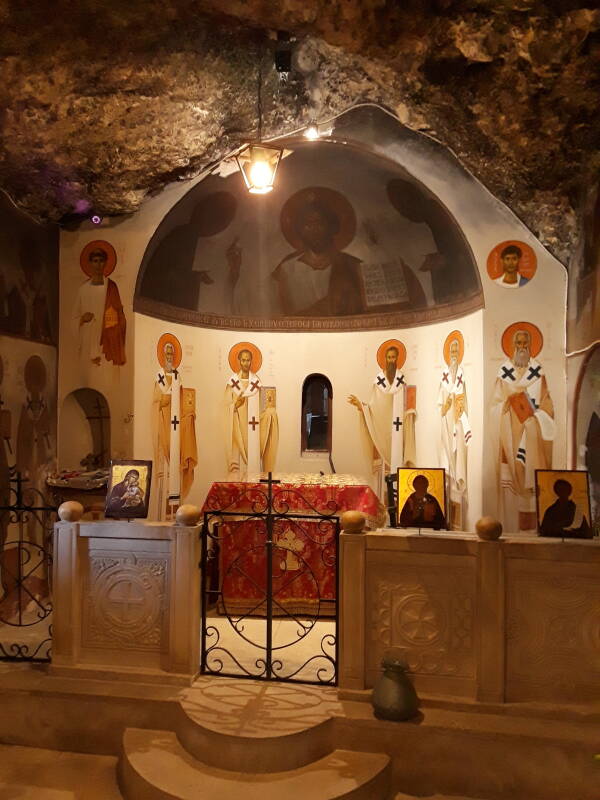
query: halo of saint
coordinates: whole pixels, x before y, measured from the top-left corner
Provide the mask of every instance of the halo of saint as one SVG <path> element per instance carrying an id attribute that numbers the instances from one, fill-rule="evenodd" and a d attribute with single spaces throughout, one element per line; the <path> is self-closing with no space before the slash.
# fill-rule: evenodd
<path id="1" fill-rule="evenodd" d="M 489 277 L 497 284 L 505 288 L 518 288 L 527 284 L 533 277 L 537 270 L 537 257 L 531 246 L 519 240 L 507 240 L 497 244 L 490 252 L 487 259 L 487 269 Z"/>
<path id="2" fill-rule="evenodd" d="M 457 364 L 461 364 L 464 356 L 464 338 L 460 330 L 453 330 L 446 338 L 443 348 L 443 354 L 445 362 L 449 367 L 453 358 L 450 350 L 452 342 L 458 342 Z"/>
<path id="3" fill-rule="evenodd" d="M 357 227 L 356 214 L 350 202 L 339 192 L 329 188 L 316 186 L 302 189 L 291 196 L 285 203 L 282 209 L 280 219 L 281 232 L 290 245 L 297 250 L 303 250 L 304 244 L 298 232 L 297 220 L 307 207 L 317 206 L 327 210 L 336 220 L 335 229 L 332 233 L 332 243 L 336 250 L 342 250 L 351 243 L 355 236 Z"/>
<path id="4" fill-rule="evenodd" d="M 80 254 L 80 266 L 82 270 L 88 277 L 92 277 L 93 272 L 90 263 L 90 255 L 96 251 L 103 251 L 106 256 L 103 273 L 104 277 L 106 277 L 114 272 L 117 262 L 117 255 L 115 249 L 112 244 L 104 240 L 93 240 L 85 245 Z"/>
<path id="5" fill-rule="evenodd" d="M 528 332 L 530 336 L 530 356 L 535 359 L 543 347 L 543 336 L 540 330 L 535 324 L 529 322 L 521 321 L 509 325 L 502 334 L 501 343 L 503 351 L 509 358 L 513 357 L 515 346 L 515 336 L 517 332 L 522 331 Z"/>
<path id="6" fill-rule="evenodd" d="M 403 366 L 406 360 L 407 353 L 405 345 L 399 339 L 390 339 L 383 342 L 379 347 L 377 351 L 376 358 L 378 364 L 382 370 L 386 370 L 386 355 L 389 350 L 395 348 L 397 352 L 396 366 L 399 370 Z"/>
<path id="7" fill-rule="evenodd" d="M 252 370 L 255 374 L 259 371 L 262 365 L 262 354 L 259 348 L 251 342 L 239 342 L 232 346 L 229 352 L 228 361 L 232 372 L 237 373 L 240 368 L 239 355 L 245 350 L 249 352 L 251 356 L 251 362 Z"/>
<path id="8" fill-rule="evenodd" d="M 165 370 L 166 364 L 166 345 L 168 344 L 172 345 L 171 356 L 169 366 L 171 370 L 178 369 L 182 359 L 182 347 L 180 342 L 174 334 L 168 333 L 164 333 L 159 339 L 157 343 L 157 359 L 161 367 Z"/>

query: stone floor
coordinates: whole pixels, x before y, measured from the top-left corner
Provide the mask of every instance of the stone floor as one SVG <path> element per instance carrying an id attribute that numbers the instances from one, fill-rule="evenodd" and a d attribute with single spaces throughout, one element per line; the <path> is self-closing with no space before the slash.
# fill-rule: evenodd
<path id="1" fill-rule="evenodd" d="M 122 800 L 117 786 L 116 771 L 117 758 L 113 756 L 101 756 L 64 752 L 27 747 L 0 745 L 0 800 Z"/>
<path id="2" fill-rule="evenodd" d="M 292 677 L 299 681 L 328 681 L 333 675 L 333 667 L 327 656 L 335 657 L 335 624 L 334 620 L 283 619 L 275 618 L 273 622 L 273 670 L 281 677 Z M 263 672 L 266 641 L 266 621 L 261 618 L 247 618 L 237 623 L 235 630 L 229 619 L 215 614 L 206 621 L 208 630 L 207 645 L 209 650 L 207 666 L 215 671 L 237 675 L 250 674 L 255 676 Z"/>

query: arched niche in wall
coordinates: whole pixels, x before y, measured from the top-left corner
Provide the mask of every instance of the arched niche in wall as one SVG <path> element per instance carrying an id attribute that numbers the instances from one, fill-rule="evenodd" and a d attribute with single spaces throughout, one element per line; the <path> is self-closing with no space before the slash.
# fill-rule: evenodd
<path id="1" fill-rule="evenodd" d="M 108 466 L 110 459 L 110 444 L 111 428 L 110 411 L 106 398 L 98 391 L 88 388 L 80 388 L 68 394 L 62 405 L 59 430 L 61 469 L 77 469 L 81 467 L 91 470 Z"/>
<path id="2" fill-rule="evenodd" d="M 331 452 L 332 444 L 332 399 L 333 395 L 331 381 L 324 375 L 316 373 L 308 376 L 304 381 L 302 389 L 301 434 L 301 445 L 302 453 L 316 453 Z"/>
<path id="3" fill-rule="evenodd" d="M 417 136 L 379 109 L 358 107 L 339 118 L 331 138 L 312 142 L 296 138 L 281 140 L 289 154 L 281 162 L 274 191 L 264 196 L 249 195 L 239 173 L 224 168 L 200 181 L 167 213 L 147 246 L 138 275 L 134 304 L 134 310 L 158 318 L 199 326 L 250 330 L 317 331 L 399 328 L 456 318 L 484 306 L 477 264 L 460 227 L 441 200 L 390 157 L 380 154 L 383 141 L 389 154 L 408 136 Z"/>

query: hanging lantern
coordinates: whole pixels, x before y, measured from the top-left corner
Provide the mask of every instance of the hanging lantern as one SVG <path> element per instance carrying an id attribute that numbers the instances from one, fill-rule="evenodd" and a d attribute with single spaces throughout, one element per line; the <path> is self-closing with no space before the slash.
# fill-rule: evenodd
<path id="1" fill-rule="evenodd" d="M 282 155 L 283 149 L 261 143 L 257 144 L 249 144 L 236 155 L 236 160 L 249 192 L 256 194 L 265 194 L 272 191 L 277 170 Z"/>

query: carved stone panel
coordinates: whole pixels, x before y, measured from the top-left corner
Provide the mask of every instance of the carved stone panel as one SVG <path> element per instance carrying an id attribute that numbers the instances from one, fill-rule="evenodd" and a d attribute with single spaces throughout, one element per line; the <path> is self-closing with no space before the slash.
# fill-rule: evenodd
<path id="1" fill-rule="evenodd" d="M 371 565 L 369 572 L 368 618 L 371 628 L 367 652 L 368 668 L 377 669 L 383 655 L 389 651 L 409 662 L 411 673 L 471 679 L 475 674 L 474 626 L 473 614 L 475 595 L 475 568 L 454 564 L 456 558 L 448 557 L 448 567 L 417 565 L 404 563 Z"/>
<path id="2" fill-rule="evenodd" d="M 600 587 L 597 564 L 572 564 L 561 562 L 530 562 L 514 560 L 508 562 L 507 581 L 507 700 L 542 700 L 583 703 L 597 699 L 600 682 Z"/>
<path id="3" fill-rule="evenodd" d="M 104 550 L 90 552 L 88 570 L 84 580 L 84 604 L 82 622 L 82 646 L 87 647 L 140 651 L 165 652 L 168 648 L 168 598 L 169 554 L 135 553 Z"/>

